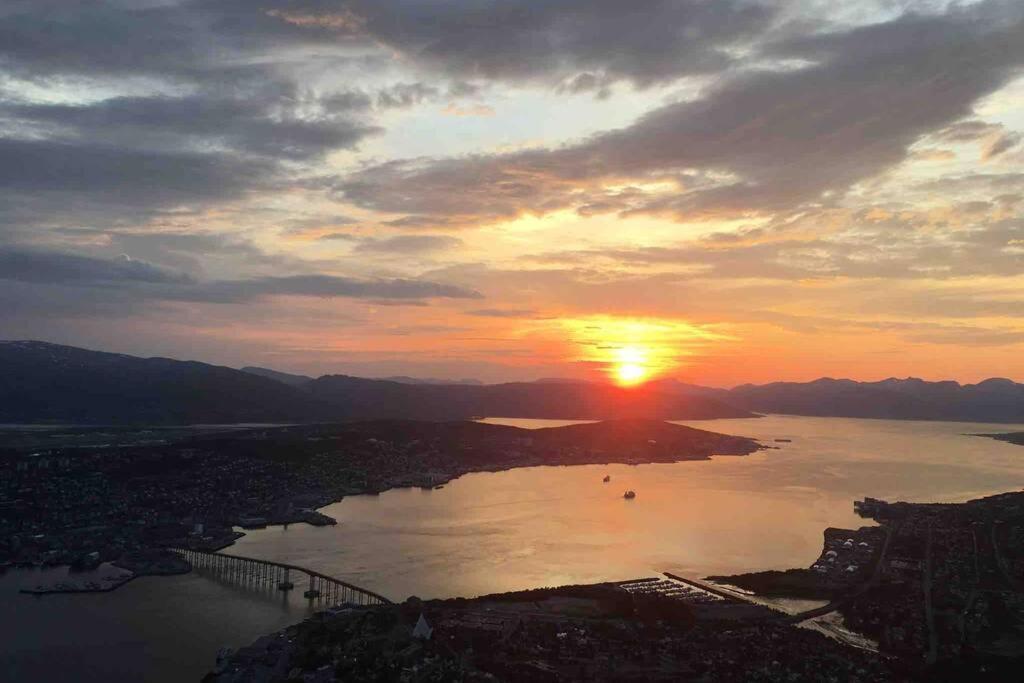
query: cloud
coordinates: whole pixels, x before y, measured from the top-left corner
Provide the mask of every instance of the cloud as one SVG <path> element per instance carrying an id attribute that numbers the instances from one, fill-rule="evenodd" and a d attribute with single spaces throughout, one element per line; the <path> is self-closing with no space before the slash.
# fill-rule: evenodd
<path id="1" fill-rule="evenodd" d="M 143 261 L 134 260 L 125 255 L 115 259 L 98 259 L 67 253 L 9 246 L 0 248 L 0 279 L 51 284 L 75 284 L 110 285 L 120 283 L 192 284 L 191 278 L 183 273 L 177 273 Z"/>
<path id="2" fill-rule="evenodd" d="M 395 278 L 357 278 L 325 274 L 302 274 L 278 276 L 261 276 L 230 280 L 199 281 L 190 276 L 122 255 L 115 259 L 84 256 L 55 251 L 13 246 L 0 248 L 0 280 L 67 286 L 119 287 L 121 296 L 137 299 L 218 303 L 243 303 L 269 297 L 286 296 L 329 298 L 341 297 L 380 300 L 412 300 L 438 298 L 479 299 L 483 296 L 473 289 L 426 280 Z"/>
<path id="3" fill-rule="evenodd" d="M 219 147 L 221 155 L 228 151 L 280 159 L 299 160 L 319 156 L 329 151 L 350 148 L 379 129 L 360 120 L 333 113 L 335 105 L 311 100 L 298 104 L 299 95 L 296 86 L 277 84 L 228 94 L 209 92 L 184 96 L 114 97 L 89 104 L 11 104 L 0 107 L 0 114 L 7 117 L 13 125 L 46 125 L 55 127 L 54 137 L 114 145 L 127 148 L 190 149 L 198 150 Z"/>
<path id="4" fill-rule="evenodd" d="M 558 148 L 444 159 L 393 160 L 362 169 L 341 180 L 337 187 L 349 201 L 368 209 L 425 216 L 474 218 L 485 221 L 575 207 L 599 207 L 624 213 L 647 212 L 694 218 L 708 212 L 739 214 L 790 210 L 807 203 L 827 203 L 861 180 L 871 178 L 903 161 L 918 138 L 969 116 L 975 102 L 1006 84 L 1024 61 L 1024 11 L 996 3 L 982 3 L 934 16 L 907 14 L 888 22 L 780 42 L 765 50 L 780 59 L 802 60 L 807 66 L 768 70 L 746 70 L 708 89 L 700 99 L 671 103 L 648 113 L 629 126 Z M 628 182 L 653 182 L 669 189 L 622 194 L 619 188 Z"/>
<path id="5" fill-rule="evenodd" d="M 393 300 L 438 298 L 479 299 L 483 296 L 473 289 L 427 281 L 410 279 L 361 279 L 317 274 L 312 275 L 274 276 L 209 282 L 197 287 L 180 288 L 166 293 L 168 299 L 225 303 L 240 303 L 270 296 L 292 296 L 330 298 L 338 297 Z"/>
<path id="6" fill-rule="evenodd" d="M 372 121 L 372 99 L 356 88 L 311 87 L 302 79 L 309 64 L 295 58 L 295 51 L 315 46 L 336 70 L 355 58 L 344 53 L 354 45 L 370 45 L 361 38 L 343 46 L 332 32 L 290 24 L 265 13 L 259 4 L 234 0 L 155 3 L 81 2 L 7 2 L 0 11 L 0 63 L 7 77 L 0 92 L 0 148 L 0 222 L 16 226 L 85 224 L 111 226 L 143 221 L 164 207 L 191 207 L 240 197 L 249 191 L 293 181 L 301 163 L 315 163 L 331 152 L 354 149 L 362 139 L 381 131 Z"/>
<path id="7" fill-rule="evenodd" d="M 982 152 L 981 158 L 986 161 L 992 159 L 1017 146 L 1024 138 L 1020 133 L 1006 131 L 1002 131 L 991 139 L 985 146 Z"/>
<path id="8" fill-rule="evenodd" d="M 1022 139 L 1021 134 L 1007 129 L 1003 124 L 972 119 L 957 122 L 935 133 L 932 137 L 940 141 L 958 143 L 965 143 L 976 142 L 982 144 L 981 155 L 981 160 L 988 161 L 1015 147 Z"/>
<path id="9" fill-rule="evenodd" d="M 510 0 L 485 4 L 470 0 L 359 0 L 350 4 L 353 12 L 364 20 L 360 30 L 426 68 L 438 69 L 457 77 L 547 82 L 553 84 L 580 72 L 597 72 L 607 81 L 625 80 L 642 87 L 687 75 L 709 73 L 725 68 L 735 60 L 728 48 L 753 41 L 773 23 L 778 12 L 768 5 L 742 0 L 633 0 L 627 3 L 616 0 L 564 0 L 558 3 L 541 0 Z"/>
<path id="10" fill-rule="evenodd" d="M 466 314 L 471 316 L 497 318 L 508 318 L 512 319 L 519 318 L 531 318 L 536 317 L 537 311 L 529 309 L 508 309 L 487 308 L 483 309 L 476 309 L 465 311 Z"/>
<path id="11" fill-rule="evenodd" d="M 262 178 L 272 175 L 274 168 L 269 164 L 256 161 L 243 161 L 229 156 L 189 151 L 141 151 L 85 142 L 71 143 L 49 140 L 24 140 L 0 138 L 0 190 L 15 193 L 55 193 L 82 194 L 120 204 L 176 204 L 195 199 L 217 199 L 236 196 Z"/>
<path id="12" fill-rule="evenodd" d="M 681 279 L 727 279 L 750 278 L 796 281 L 812 278 L 833 278 L 937 280 L 979 276 L 1014 276 L 1024 271 L 1024 249 L 1015 249 L 1013 245 L 1024 238 L 1024 219 L 998 219 L 987 203 L 981 213 L 961 216 L 970 224 L 955 230 L 937 231 L 926 215 L 906 211 L 882 219 L 872 218 L 870 209 L 840 214 L 838 226 L 830 233 L 819 228 L 829 220 L 824 214 L 805 216 L 803 222 L 789 229 L 752 231 L 746 240 L 724 240 L 715 235 L 673 246 L 576 250 L 543 254 L 537 258 L 541 263 L 595 265 L 601 262 L 656 269 L 670 268 Z M 803 226 L 820 226 L 811 236 L 799 234 Z M 951 221 L 957 216 L 951 215 L 944 220 Z"/>
<path id="13" fill-rule="evenodd" d="M 441 235 L 399 235 L 394 237 L 384 238 L 362 238 L 354 249 L 358 253 L 377 253 L 410 254 L 445 250 L 454 248 L 462 245 L 462 240 L 454 237 Z"/>
<path id="14" fill-rule="evenodd" d="M 489 117 L 495 115 L 495 110 L 491 106 L 483 104 L 478 104 L 466 106 L 459 106 L 454 103 L 450 103 L 440 111 L 446 115 L 458 117 Z"/>
<path id="15" fill-rule="evenodd" d="M 436 87 L 421 83 L 400 83 L 380 90 L 377 94 L 377 106 L 384 108 L 407 108 L 418 104 L 426 100 L 434 99 L 439 95 L 439 91 Z"/>
<path id="16" fill-rule="evenodd" d="M 226 84 L 252 64 L 280 50 L 317 46 L 322 51 L 368 45 L 367 39 L 338 32 L 334 26 L 288 21 L 271 13 L 279 3 L 244 0 L 195 0 L 184 2 L 133 3 L 108 0 L 72 4 L 61 0 L 13 0 L 0 9 L 0 56 L 13 74 L 30 78 L 41 78 L 55 75 L 102 76 L 147 76 L 170 77 L 182 82 L 217 81 Z"/>

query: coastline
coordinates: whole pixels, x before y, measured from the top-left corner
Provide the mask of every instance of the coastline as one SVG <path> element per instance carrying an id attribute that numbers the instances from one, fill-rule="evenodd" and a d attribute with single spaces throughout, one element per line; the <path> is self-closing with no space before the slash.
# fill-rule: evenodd
<path id="1" fill-rule="evenodd" d="M 396 421 L 231 432 L 173 444 L 102 450 L 74 457 L 57 451 L 40 458 L 25 455 L 26 464 L 17 466 L 24 476 L 55 476 L 69 496 L 81 486 L 79 472 L 109 488 L 111 481 L 91 478 L 92 471 L 114 472 L 119 487 L 112 496 L 103 488 L 111 509 L 97 526 L 107 538 L 94 538 L 92 544 L 104 561 L 119 559 L 109 548 L 119 531 L 134 520 L 164 508 L 172 522 L 133 532 L 133 548 L 174 546 L 209 551 L 226 549 L 245 533 L 236 530 L 286 526 L 300 522 L 322 527 L 339 523 L 322 510 L 354 495 L 374 495 L 400 488 L 435 489 L 467 474 L 539 467 L 569 467 L 579 465 L 635 465 L 708 460 L 715 456 L 745 456 L 770 447 L 752 439 L 654 420 L 621 420 L 532 430 L 473 422 L 439 423 Z M 48 504 L 38 503 L 36 527 L 44 544 L 40 550 L 12 556 L 11 566 L 64 566 L 76 560 L 76 529 L 49 526 L 64 520 L 48 518 Z M 166 493 L 167 488 L 196 489 L 194 512 L 182 509 Z M 223 486 L 239 480 L 253 493 L 234 491 L 222 498 Z M 141 480 L 146 492 L 139 495 L 127 484 Z M 119 472 L 136 468 L 139 479 L 124 478 Z M 21 545 L 36 545 L 33 536 Z M 130 509 L 118 501 L 130 498 Z"/>

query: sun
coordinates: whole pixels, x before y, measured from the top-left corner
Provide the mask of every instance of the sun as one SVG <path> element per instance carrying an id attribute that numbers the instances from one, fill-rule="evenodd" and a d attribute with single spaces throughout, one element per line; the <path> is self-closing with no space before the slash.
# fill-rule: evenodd
<path id="1" fill-rule="evenodd" d="M 639 364 L 633 363 L 620 363 L 614 367 L 614 372 L 617 383 L 623 386 L 632 386 L 643 382 L 649 375 L 648 369 Z"/>
<path id="2" fill-rule="evenodd" d="M 688 359 L 719 342 L 734 339 L 707 326 L 694 325 L 682 320 L 651 318 L 624 318 L 605 315 L 576 318 L 561 318 L 554 323 L 568 331 L 569 340 L 581 350 L 570 358 L 585 365 L 591 377 L 623 387 L 635 387 L 663 377 L 669 377 L 680 368 L 691 363 Z"/>
<path id="3" fill-rule="evenodd" d="M 633 345 L 626 345 L 615 350 L 614 357 L 614 362 L 611 369 L 615 381 L 621 386 L 630 386 L 642 383 L 647 379 L 651 372 L 648 361 L 651 354 L 649 348 Z"/>

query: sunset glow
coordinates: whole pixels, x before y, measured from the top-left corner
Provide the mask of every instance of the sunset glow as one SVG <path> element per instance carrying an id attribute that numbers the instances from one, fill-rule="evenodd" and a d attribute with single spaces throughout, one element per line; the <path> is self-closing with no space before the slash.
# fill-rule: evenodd
<path id="1" fill-rule="evenodd" d="M 567 331 L 577 350 L 577 355 L 568 359 L 587 371 L 591 379 L 608 379 L 622 386 L 636 385 L 658 377 L 669 377 L 687 367 L 693 357 L 717 346 L 724 348 L 735 342 L 735 338 L 721 330 L 698 326 L 680 320 L 605 316 L 595 316 L 584 318 L 561 320 L 561 327 Z"/>
<path id="2" fill-rule="evenodd" d="M 646 368 L 641 365 L 630 363 L 623 363 L 614 367 L 614 373 L 616 382 L 623 386 L 630 386 L 639 384 L 646 380 L 648 374 Z"/>
<path id="3" fill-rule="evenodd" d="M 60 681 L 109 670 L 111 683 L 145 680 L 372 680 L 384 675 L 443 680 L 872 680 L 884 682 L 1013 678 L 1024 654 L 1024 290 L 1024 0 L 0 0 L 0 501 L 0 572 L 10 593 L 108 592 L 152 566 L 172 572 L 166 602 L 98 597 L 88 613 L 12 596 L 4 669 L 11 680 Z M 245 646 L 234 624 L 283 629 Z M 726 594 L 685 577 L 713 577 L 736 589 Z M 95 621 L 114 629 L 71 642 Z M 794 602 L 787 614 L 768 609 L 775 595 Z M 104 561 L 125 569 L 90 582 Z M 122 627 L 147 623 L 142 641 Z"/>
<path id="4" fill-rule="evenodd" d="M 99 20 L 88 3 L 21 3 L 0 18 L 3 36 L 50 24 L 64 31 L 58 41 L 44 32 L 4 41 L 0 153 L 15 173 L 0 191 L 0 323 L 7 337 L 67 342 L 126 353 L 194 358 L 229 366 L 262 365 L 296 373 L 463 378 L 495 383 L 556 377 L 632 383 L 668 377 L 718 386 L 835 376 L 879 380 L 894 374 L 975 382 L 993 375 L 1019 376 L 1024 349 L 1020 312 L 1024 303 L 1024 78 L 1016 47 L 1024 19 L 1021 3 L 857 3 L 857 12 L 842 4 L 760 3 L 742 12 L 716 2 L 666 2 L 638 11 L 629 3 L 473 3 L 472 21 L 458 2 L 316 2 L 207 4 L 169 2 L 105 3 Z M 101 26 L 120 26 L 131 39 L 110 52 Z M 62 45 L 59 55 L 26 47 L 52 38 Z M 640 361 L 618 357 L 627 347 L 644 351 Z"/>

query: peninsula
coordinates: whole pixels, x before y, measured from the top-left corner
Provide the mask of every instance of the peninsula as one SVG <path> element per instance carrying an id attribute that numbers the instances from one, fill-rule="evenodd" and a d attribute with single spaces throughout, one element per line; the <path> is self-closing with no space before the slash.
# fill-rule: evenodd
<path id="1" fill-rule="evenodd" d="M 396 487 L 437 487 L 465 473 L 545 465 L 669 462 L 709 458 L 713 455 L 745 455 L 762 448 L 756 441 L 658 421 L 624 420 L 535 430 L 467 421 L 447 422 L 388 421 L 225 430 L 154 442 L 152 433 L 141 443 L 109 447 L 93 446 L 14 451 L 0 461 L 0 562 L 21 565 L 67 565 L 87 557 L 94 561 L 112 561 L 139 549 L 172 546 L 214 550 L 231 545 L 238 536 L 235 527 L 252 528 L 289 523 L 332 524 L 336 522 L 316 510 L 349 495 L 377 493 Z"/>

